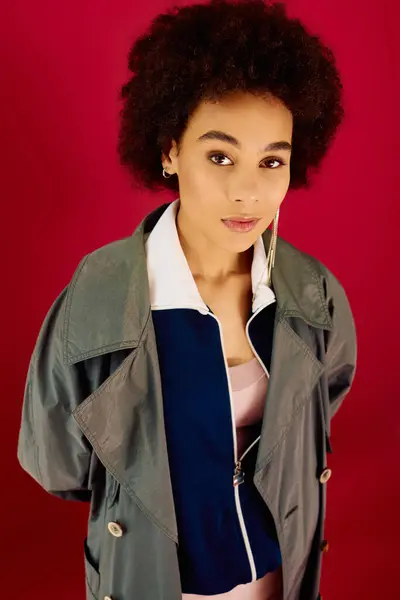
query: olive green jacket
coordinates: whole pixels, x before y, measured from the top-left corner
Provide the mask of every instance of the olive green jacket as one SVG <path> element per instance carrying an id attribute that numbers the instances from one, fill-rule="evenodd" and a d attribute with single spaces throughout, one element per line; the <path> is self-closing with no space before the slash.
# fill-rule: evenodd
<path id="1" fill-rule="evenodd" d="M 182 595 L 177 554 L 179 538 L 169 471 L 163 416 L 163 402 L 154 328 L 152 320 L 146 266 L 145 241 L 167 204 L 150 213 L 131 236 L 101 248 L 83 258 L 70 283 L 50 308 L 42 327 L 29 365 L 18 444 L 19 464 L 48 492 L 60 498 L 90 502 L 88 532 L 84 542 L 87 600 L 180 600 Z M 330 422 L 352 385 L 356 362 L 356 337 L 353 317 L 343 288 L 331 272 L 319 262 L 279 237 L 272 281 L 277 303 L 269 384 L 254 479 L 254 483 L 274 518 L 283 560 L 284 600 L 318 600 L 326 509 L 327 455 L 331 451 Z M 264 247 L 269 248 L 270 229 L 263 233 Z"/>

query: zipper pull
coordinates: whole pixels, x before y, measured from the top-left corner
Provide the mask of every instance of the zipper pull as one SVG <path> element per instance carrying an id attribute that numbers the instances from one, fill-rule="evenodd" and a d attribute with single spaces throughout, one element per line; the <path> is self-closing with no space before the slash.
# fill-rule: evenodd
<path id="1" fill-rule="evenodd" d="M 233 477 L 233 486 L 236 487 L 243 483 L 245 475 L 241 467 L 241 463 L 239 460 L 236 464 L 236 466 Z"/>

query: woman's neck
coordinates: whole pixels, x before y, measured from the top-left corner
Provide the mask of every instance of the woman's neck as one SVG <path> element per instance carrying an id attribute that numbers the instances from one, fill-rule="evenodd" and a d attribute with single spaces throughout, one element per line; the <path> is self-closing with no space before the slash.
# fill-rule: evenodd
<path id="1" fill-rule="evenodd" d="M 188 228 L 185 223 L 180 220 L 178 212 L 177 221 L 177 231 L 181 246 L 184 253 L 190 269 L 195 278 L 213 284 L 222 284 L 228 280 L 240 276 L 248 276 L 251 271 L 251 267 L 253 259 L 254 248 L 252 245 L 246 252 L 234 253 L 230 253 L 214 245 L 198 231 L 192 231 L 188 232 Z"/>

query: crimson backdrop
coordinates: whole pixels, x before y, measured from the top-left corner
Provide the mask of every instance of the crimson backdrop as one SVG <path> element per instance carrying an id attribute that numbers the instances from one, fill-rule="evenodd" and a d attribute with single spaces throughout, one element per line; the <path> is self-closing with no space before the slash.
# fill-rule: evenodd
<path id="1" fill-rule="evenodd" d="M 0 3 L 1 234 L 2 277 L 1 310 L 1 474 L 1 568 L 2 596 L 46 600 L 84 600 L 82 541 L 85 535 L 87 506 L 61 501 L 45 493 L 17 466 L 16 447 L 26 369 L 39 326 L 52 301 L 69 280 L 81 257 L 98 246 L 131 233 L 146 213 L 171 196 L 133 192 L 117 161 L 118 88 L 126 75 L 126 56 L 130 43 L 155 14 L 168 6 L 165 0 L 100 2 L 95 0 L 61 2 L 18 0 Z M 334 454 L 329 462 L 334 474 L 329 483 L 327 533 L 331 548 L 324 561 L 322 589 L 325 600 L 378 599 L 400 597 L 397 568 L 400 494 L 398 458 L 400 437 L 398 376 L 399 242 L 398 203 L 395 176 L 399 130 L 395 75 L 397 67 L 398 4 L 389 0 L 374 3 L 366 0 L 291 0 L 289 9 L 322 35 L 335 50 L 345 86 L 347 119 L 311 192 L 290 194 L 282 207 L 280 234 L 325 262 L 343 282 L 355 312 L 359 343 L 358 373 L 354 387 L 333 424 Z"/>

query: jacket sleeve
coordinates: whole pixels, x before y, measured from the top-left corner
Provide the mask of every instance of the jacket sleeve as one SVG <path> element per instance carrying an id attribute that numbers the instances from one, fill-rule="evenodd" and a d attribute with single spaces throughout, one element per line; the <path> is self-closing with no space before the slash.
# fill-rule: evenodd
<path id="1" fill-rule="evenodd" d="M 68 288 L 66 288 L 54 302 L 43 323 L 30 361 L 23 402 L 17 454 L 20 465 L 30 475 L 48 492 L 64 499 L 73 500 L 89 501 L 91 494 L 88 488 L 88 481 L 92 452 L 89 443 L 70 414 L 82 399 L 82 388 L 77 365 L 67 365 L 63 358 L 63 328 L 66 299 Z"/>
<path id="2" fill-rule="evenodd" d="M 357 359 L 357 344 L 356 329 L 353 314 L 346 293 L 338 280 L 327 268 L 323 267 L 325 276 L 327 300 L 333 324 L 333 330 L 328 333 L 326 340 L 326 358 L 330 411 L 331 418 L 335 415 L 352 386 L 355 375 Z"/>

